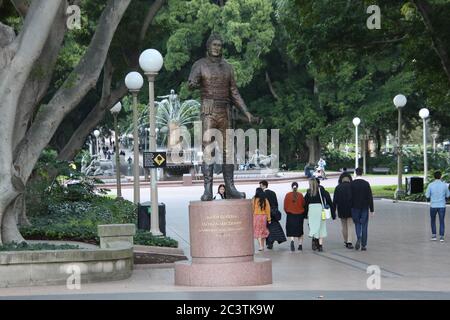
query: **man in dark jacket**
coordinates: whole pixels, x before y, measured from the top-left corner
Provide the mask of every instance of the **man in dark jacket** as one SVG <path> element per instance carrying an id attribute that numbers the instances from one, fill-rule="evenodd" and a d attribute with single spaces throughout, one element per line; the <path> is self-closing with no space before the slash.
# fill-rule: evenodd
<path id="1" fill-rule="evenodd" d="M 370 210 L 372 216 L 374 215 L 374 211 L 373 198 L 371 188 L 369 183 L 361 177 L 363 172 L 364 171 L 360 167 L 355 170 L 356 174 L 356 178 L 351 182 L 352 200 L 352 216 L 355 226 L 357 237 L 357 241 L 355 247 L 356 251 L 361 248 L 362 251 L 366 251 L 368 233 L 369 211 Z"/>
<path id="2" fill-rule="evenodd" d="M 346 172 L 344 172 L 339 179 L 340 180 L 338 185 L 335 189 L 333 197 L 333 202 L 335 206 L 342 224 L 342 232 L 346 248 L 350 249 L 354 248 L 352 243 L 353 239 L 354 225 L 352 217 L 352 193 L 351 186 L 352 178 L 350 174 Z"/>
<path id="3" fill-rule="evenodd" d="M 267 246 L 268 250 L 273 248 L 273 244 L 276 240 L 280 244 L 286 241 L 286 238 L 283 230 L 279 222 L 281 218 L 281 214 L 278 209 L 278 203 L 276 193 L 273 191 L 268 189 L 268 183 L 265 179 L 259 182 L 260 186 L 264 191 L 269 202 L 271 209 L 271 220 L 272 222 L 269 226 L 269 230 L 270 234 L 266 241 Z"/>

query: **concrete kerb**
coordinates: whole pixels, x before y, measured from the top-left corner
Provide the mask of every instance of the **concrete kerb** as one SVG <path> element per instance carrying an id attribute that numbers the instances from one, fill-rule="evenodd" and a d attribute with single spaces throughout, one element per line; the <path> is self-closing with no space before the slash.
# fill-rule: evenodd
<path id="1" fill-rule="evenodd" d="M 14 252 L 0 252 L 0 287 L 7 287 L 68 284 L 72 280 L 79 283 L 85 283 L 128 279 L 132 275 L 133 265 L 133 237 L 135 230 L 135 225 L 102 225 L 100 234 L 105 246 L 96 249 L 88 248 L 69 250 L 18 251 Z"/>

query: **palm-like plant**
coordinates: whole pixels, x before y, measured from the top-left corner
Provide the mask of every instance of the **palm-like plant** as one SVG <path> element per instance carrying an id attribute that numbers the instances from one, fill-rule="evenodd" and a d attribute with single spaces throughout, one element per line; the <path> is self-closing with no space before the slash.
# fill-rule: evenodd
<path id="1" fill-rule="evenodd" d="M 160 101 L 154 101 L 157 108 L 156 123 L 157 127 L 160 128 L 160 132 L 162 135 L 162 143 L 166 143 L 168 136 L 170 141 L 170 132 L 173 132 L 179 128 L 184 127 L 188 127 L 195 121 L 199 120 L 200 116 L 200 103 L 195 100 L 187 100 L 181 103 L 174 90 L 173 89 L 169 95 L 159 97 L 164 99 Z M 148 104 L 141 112 L 138 120 L 139 132 L 145 134 L 145 128 L 149 128 Z M 127 131 L 132 131 L 132 123 Z"/>

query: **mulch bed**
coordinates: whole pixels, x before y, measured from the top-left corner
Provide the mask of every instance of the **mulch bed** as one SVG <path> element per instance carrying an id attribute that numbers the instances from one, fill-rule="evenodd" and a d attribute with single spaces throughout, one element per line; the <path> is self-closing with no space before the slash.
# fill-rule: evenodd
<path id="1" fill-rule="evenodd" d="M 134 264 L 158 264 L 173 263 L 177 261 L 187 260 L 186 256 L 174 255 L 159 254 L 151 253 L 143 253 L 139 252 L 139 253 L 135 252 L 134 255 Z"/>

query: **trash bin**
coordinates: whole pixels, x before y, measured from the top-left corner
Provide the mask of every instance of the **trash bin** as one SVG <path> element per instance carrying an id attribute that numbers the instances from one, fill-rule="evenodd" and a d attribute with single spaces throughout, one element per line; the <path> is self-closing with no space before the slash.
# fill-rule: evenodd
<path id="1" fill-rule="evenodd" d="M 423 193 L 424 191 L 424 181 L 423 177 L 409 177 L 411 178 L 406 178 L 406 188 L 407 192 L 410 196 L 412 194 Z"/>
<path id="2" fill-rule="evenodd" d="M 151 217 L 150 219 L 151 211 L 151 202 L 145 202 L 138 205 L 138 230 L 145 230 L 149 231 L 151 226 Z M 159 203 L 159 228 L 161 233 L 166 237 L 166 220 L 165 218 L 166 214 L 165 203 Z"/>

